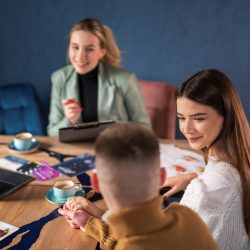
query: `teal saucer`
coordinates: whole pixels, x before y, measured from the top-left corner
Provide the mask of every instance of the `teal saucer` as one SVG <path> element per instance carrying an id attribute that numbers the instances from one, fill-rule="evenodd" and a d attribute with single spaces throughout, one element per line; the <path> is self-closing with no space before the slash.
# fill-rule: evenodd
<path id="1" fill-rule="evenodd" d="M 62 205 L 66 203 L 68 198 L 59 198 L 55 196 L 54 197 L 53 188 L 52 188 L 46 193 L 45 198 L 45 199 L 51 203 L 58 205 Z M 76 192 L 74 196 L 84 196 L 85 192 L 84 190 L 80 190 Z"/>
<path id="2" fill-rule="evenodd" d="M 13 152 L 25 154 L 25 153 L 29 153 L 33 152 L 38 149 L 39 145 L 39 141 L 37 139 L 33 138 L 32 139 L 32 143 L 29 149 L 25 150 L 20 150 L 15 147 L 13 139 L 8 145 L 7 145 L 9 149 L 13 151 Z"/>

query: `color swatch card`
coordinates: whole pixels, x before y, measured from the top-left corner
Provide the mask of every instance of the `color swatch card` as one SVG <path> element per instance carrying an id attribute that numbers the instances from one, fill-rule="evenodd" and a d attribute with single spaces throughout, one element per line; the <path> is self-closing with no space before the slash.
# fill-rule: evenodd
<path id="1" fill-rule="evenodd" d="M 56 177 L 60 176 L 60 172 L 59 172 L 48 165 L 48 163 L 44 161 L 41 161 L 37 162 L 29 162 L 23 165 L 17 169 L 18 172 L 22 172 L 22 173 L 30 175 L 40 181 L 44 181 L 52 179 Z"/>
<path id="2" fill-rule="evenodd" d="M 77 176 L 85 172 L 94 168 L 95 164 L 95 156 L 93 155 L 87 154 L 83 154 L 72 159 L 58 164 L 53 166 L 53 168 L 65 175 L 70 177 Z"/>
<path id="3" fill-rule="evenodd" d="M 5 238 L 19 229 L 20 228 L 11 225 L 7 223 L 0 221 L 0 241 L 4 239 Z"/>

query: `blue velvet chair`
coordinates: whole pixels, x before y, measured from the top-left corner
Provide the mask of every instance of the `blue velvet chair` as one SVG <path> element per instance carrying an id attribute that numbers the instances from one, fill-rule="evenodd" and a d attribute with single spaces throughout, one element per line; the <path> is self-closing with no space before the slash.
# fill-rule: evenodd
<path id="1" fill-rule="evenodd" d="M 0 85 L 0 134 L 4 134 L 13 135 L 22 132 L 29 132 L 35 135 L 45 135 L 45 130 L 43 125 L 38 103 L 37 94 L 34 88 L 31 84 L 25 83 L 20 83 L 16 84 Z"/>

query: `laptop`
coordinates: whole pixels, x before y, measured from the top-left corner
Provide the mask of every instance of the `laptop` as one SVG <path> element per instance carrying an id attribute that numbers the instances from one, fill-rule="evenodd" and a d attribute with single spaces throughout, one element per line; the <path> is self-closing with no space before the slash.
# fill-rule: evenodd
<path id="1" fill-rule="evenodd" d="M 35 179 L 31 176 L 16 172 L 5 169 L 0 168 L 0 198 L 1 198 L 13 191 L 17 189 L 31 181 Z"/>

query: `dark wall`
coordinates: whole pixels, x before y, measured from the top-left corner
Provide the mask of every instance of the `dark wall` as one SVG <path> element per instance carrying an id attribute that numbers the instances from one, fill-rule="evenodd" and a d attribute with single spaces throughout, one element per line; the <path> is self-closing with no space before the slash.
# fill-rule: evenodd
<path id="1" fill-rule="evenodd" d="M 45 0 L 41 1 L 27 0 L 2 0 L 0 11 L 0 84 L 7 84 L 17 82 L 29 82 L 35 85 L 39 95 L 45 121 L 47 122 L 51 86 L 50 73 L 66 64 L 66 36 L 73 24 L 81 18 L 90 17 L 96 17 L 112 28 L 115 34 L 120 48 L 123 52 L 123 63 L 124 67 L 136 73 L 138 77 L 142 79 L 164 81 L 177 85 L 195 71 L 206 68 L 217 68 L 227 73 L 234 83 L 239 93 L 249 120 L 250 114 L 250 86 L 248 82 L 250 71 L 250 17 L 249 13 L 250 5 L 249 0 L 209 0 L 156 0 L 123 0 Z"/>

